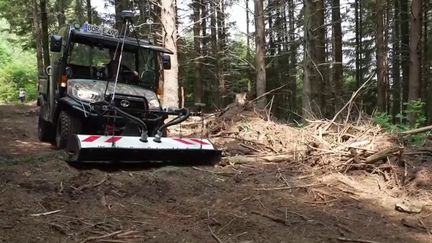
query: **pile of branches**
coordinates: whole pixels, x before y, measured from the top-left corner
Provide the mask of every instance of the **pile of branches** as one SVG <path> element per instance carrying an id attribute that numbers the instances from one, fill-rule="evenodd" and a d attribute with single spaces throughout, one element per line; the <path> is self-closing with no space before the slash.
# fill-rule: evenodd
<path id="1" fill-rule="evenodd" d="M 403 143 L 397 135 L 390 134 L 386 132 L 381 128 L 373 123 L 371 119 L 365 118 L 356 124 L 346 123 L 341 124 L 331 121 L 314 121 L 302 130 L 309 134 L 308 139 L 310 139 L 307 145 L 308 149 L 305 158 L 311 165 L 326 166 L 330 169 L 345 173 L 351 170 L 360 170 L 375 171 L 388 170 L 392 168 L 394 163 L 399 163 L 404 149 Z"/>

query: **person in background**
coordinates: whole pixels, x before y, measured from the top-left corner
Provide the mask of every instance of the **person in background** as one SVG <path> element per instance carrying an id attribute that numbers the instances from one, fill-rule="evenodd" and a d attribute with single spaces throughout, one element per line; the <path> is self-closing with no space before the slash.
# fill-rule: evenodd
<path id="1" fill-rule="evenodd" d="M 19 99 L 21 103 L 24 103 L 25 99 L 26 93 L 24 89 L 25 88 L 20 88 L 19 91 Z"/>

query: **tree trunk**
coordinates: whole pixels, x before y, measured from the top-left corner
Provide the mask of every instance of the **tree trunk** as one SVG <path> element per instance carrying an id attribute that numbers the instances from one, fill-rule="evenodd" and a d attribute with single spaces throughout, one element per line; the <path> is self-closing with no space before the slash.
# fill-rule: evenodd
<path id="1" fill-rule="evenodd" d="M 175 53 L 171 57 L 171 70 L 164 70 L 164 82 L 163 105 L 166 107 L 179 107 L 178 84 L 178 67 L 177 44 L 177 34 L 176 17 L 176 13 L 175 0 L 161 0 L 161 15 L 163 34 L 163 42 L 165 47 L 173 51 Z"/>
<path id="2" fill-rule="evenodd" d="M 303 118 L 309 118 L 320 117 L 322 108 L 321 99 L 322 86 L 324 82 L 324 76 L 320 65 L 325 62 L 325 45 L 324 41 L 325 35 L 323 26 L 324 24 L 324 7 L 323 0 L 304 0 L 305 9 L 304 20 L 305 51 L 304 70 L 303 99 Z"/>
<path id="3" fill-rule="evenodd" d="M 84 21 L 84 16 L 83 1 L 81 0 L 75 0 L 75 6 L 74 11 L 76 20 L 80 23 L 80 22 Z"/>
<path id="4" fill-rule="evenodd" d="M 263 0 L 255 0 L 255 16 L 256 36 L 255 40 L 256 48 L 256 88 L 257 96 L 263 95 L 266 91 L 266 70 L 265 57 L 266 51 L 265 44 L 266 46 L 265 39 L 265 32 L 264 17 L 263 4 Z M 266 105 L 266 98 L 264 97 L 257 102 L 258 108 L 264 108 Z"/>
<path id="5" fill-rule="evenodd" d="M 195 55 L 194 64 L 195 69 L 194 70 L 194 102 L 197 103 L 202 103 L 202 87 L 201 68 L 202 70 L 201 63 L 201 57 L 202 59 L 201 51 L 201 47 L 200 32 L 201 28 L 200 17 L 200 8 L 201 8 L 199 0 L 194 0 L 192 4 L 193 10 L 193 19 L 194 47 L 194 51 Z"/>
<path id="6" fill-rule="evenodd" d="M 378 90 L 377 101 L 378 111 L 382 112 L 386 112 L 386 86 L 385 75 L 386 75 L 385 71 L 386 57 L 384 39 L 384 21 L 383 14 L 384 16 L 383 8 L 384 8 L 382 0 L 376 0 L 376 40 L 377 62 L 377 82 Z"/>
<path id="7" fill-rule="evenodd" d="M 402 78 L 402 102 L 405 103 L 408 101 L 409 81 L 409 69 L 410 65 L 409 56 L 409 49 L 410 41 L 409 32 L 410 34 L 409 25 L 409 21 L 410 17 L 408 7 L 408 0 L 400 0 L 400 11 L 401 19 L 400 17 L 401 31 L 401 56 Z"/>
<path id="8" fill-rule="evenodd" d="M 48 38 L 49 40 L 48 31 L 48 23 L 47 4 L 47 0 L 40 0 L 40 14 L 41 22 L 40 20 L 41 26 L 41 31 L 42 37 L 41 35 L 42 40 L 43 58 L 43 62 L 44 69 L 50 65 L 49 46 Z"/>
<path id="9" fill-rule="evenodd" d="M 225 45 L 225 17 L 224 10 L 225 12 L 224 0 L 219 0 L 217 4 L 216 10 L 217 14 L 217 24 L 218 46 L 217 50 L 218 50 L 216 57 L 217 57 L 217 71 L 216 69 L 218 80 L 218 92 L 219 96 L 218 103 L 219 107 L 223 107 L 226 105 L 225 102 L 226 92 L 224 72 L 225 69 L 224 66 L 225 63 L 220 60 L 224 57 Z"/>
<path id="10" fill-rule="evenodd" d="M 246 11 L 246 35 L 247 51 L 247 57 L 251 56 L 250 55 L 250 29 L 249 25 L 250 21 L 249 16 L 249 0 L 246 0 Z"/>
<path id="11" fill-rule="evenodd" d="M 361 0 L 355 0 L 355 27 L 356 31 L 355 35 L 356 49 L 355 47 L 356 57 L 356 61 L 355 59 L 356 67 L 356 89 L 357 89 L 361 86 L 362 82 L 363 75 L 362 72 L 362 7 Z"/>
<path id="12" fill-rule="evenodd" d="M 59 27 L 62 27 L 66 22 L 66 18 L 65 13 L 66 5 L 65 1 L 67 0 L 57 0 L 56 5 L 57 19 Z"/>
<path id="13" fill-rule="evenodd" d="M 392 77 L 393 81 L 392 90 L 392 96 L 393 100 L 392 107 L 392 112 L 393 122 L 396 122 L 396 117 L 401 111 L 401 100 L 400 69 L 400 7 L 399 0 L 394 0 L 394 19 L 393 30 L 392 35 L 393 33 L 392 57 Z"/>
<path id="14" fill-rule="evenodd" d="M 38 75 L 40 76 L 44 74 L 43 51 L 43 47 L 41 31 L 41 26 L 39 16 L 40 15 L 39 4 L 37 0 L 32 0 L 32 9 L 33 25 L 32 29 L 33 31 L 33 35 L 35 39 L 36 45 L 37 64 L 38 70 Z"/>
<path id="15" fill-rule="evenodd" d="M 422 28 L 422 0 L 413 0 L 411 4 L 411 19 L 410 42 L 410 54 L 409 77 L 409 86 L 408 101 L 417 101 L 420 97 L 420 82 L 421 62 L 421 58 L 420 54 L 422 50 L 421 48 Z M 409 121 L 412 127 L 416 121 L 416 117 L 412 113 L 409 117 Z"/>
<path id="16" fill-rule="evenodd" d="M 341 104 L 341 98 L 340 94 L 342 91 L 343 64 L 342 63 L 343 54 L 342 53 L 342 33 L 340 11 L 340 0 L 332 0 L 332 40 L 333 38 L 332 45 L 333 59 L 332 78 L 331 82 L 334 89 L 333 92 L 333 98 L 335 102 L 336 108 Z"/>
<path id="17" fill-rule="evenodd" d="M 290 101 L 289 99 L 291 109 L 293 112 L 297 112 L 297 48 L 298 46 L 297 41 L 295 38 L 295 21 L 294 0 L 288 0 L 288 9 L 289 29 L 289 41 L 286 42 L 289 43 L 289 54 L 290 58 L 289 79 L 291 96 L 290 94 Z"/>
<path id="18" fill-rule="evenodd" d="M 92 9 L 91 0 L 86 0 L 86 7 L 87 17 L 87 21 L 88 23 L 92 23 Z"/>

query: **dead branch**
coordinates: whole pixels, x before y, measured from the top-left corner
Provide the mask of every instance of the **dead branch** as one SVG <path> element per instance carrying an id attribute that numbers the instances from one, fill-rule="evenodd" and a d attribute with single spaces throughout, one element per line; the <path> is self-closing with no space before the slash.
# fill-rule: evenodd
<path id="1" fill-rule="evenodd" d="M 123 231 L 122 230 L 118 230 L 120 231 L 117 231 L 107 234 L 101 236 L 97 236 L 89 237 L 82 241 L 81 242 L 81 243 L 85 243 L 85 242 L 97 240 L 102 239 L 108 238 L 119 234 Z"/>
<path id="2" fill-rule="evenodd" d="M 411 135 L 420 133 L 425 132 L 431 131 L 432 129 L 432 125 L 428 125 L 430 126 L 427 126 L 419 128 L 406 131 L 402 132 L 401 133 L 401 134 L 406 135 Z"/>
<path id="3" fill-rule="evenodd" d="M 45 213 L 30 214 L 30 216 L 34 217 L 45 216 L 61 212 L 63 210 L 53 210 L 55 211 L 43 212 Z"/>
<path id="4" fill-rule="evenodd" d="M 287 187 L 282 187 L 264 188 L 255 188 L 256 191 L 267 191 L 284 190 L 288 190 L 301 188 L 305 188 L 317 186 L 324 185 L 321 183 L 312 183 L 314 184 L 300 185 L 293 186 Z"/>
<path id="5" fill-rule="evenodd" d="M 223 242 L 213 231 L 209 225 L 208 227 L 210 232 L 213 238 L 219 243 L 223 243 Z"/>
<path id="6" fill-rule="evenodd" d="M 367 243 L 380 243 L 377 241 L 368 240 L 360 239 L 355 239 L 343 237 L 338 237 L 337 240 L 347 242 L 352 242 Z"/>
<path id="7" fill-rule="evenodd" d="M 338 111 L 330 122 L 324 129 L 323 131 L 327 131 L 330 126 L 335 122 L 337 118 L 342 112 L 344 110 L 352 103 L 357 96 L 360 91 L 364 88 L 375 75 L 376 74 L 372 74 L 369 78 L 369 79 L 364 82 L 352 95 L 349 101 Z"/>
<path id="8" fill-rule="evenodd" d="M 372 164 L 376 162 L 386 158 L 391 155 L 397 152 L 399 152 L 404 149 L 401 147 L 390 147 L 374 154 L 366 158 L 365 163 L 368 164 Z"/>
<path id="9" fill-rule="evenodd" d="M 246 104 L 254 103 L 256 101 L 274 92 L 283 88 L 289 84 L 286 84 L 281 86 L 266 92 L 259 96 L 247 102 Z"/>
<path id="10" fill-rule="evenodd" d="M 283 155 L 269 155 L 249 156 L 241 156 L 225 157 L 224 160 L 230 164 L 243 164 L 259 162 L 267 162 L 274 163 L 287 162 L 295 160 L 295 155 L 291 154 L 285 154 Z"/>
<path id="11" fill-rule="evenodd" d="M 250 212 L 253 214 L 259 215 L 266 218 L 271 219 L 272 221 L 286 225 L 289 225 L 286 221 L 280 218 L 276 217 L 272 215 L 266 214 L 261 212 L 255 211 Z"/>

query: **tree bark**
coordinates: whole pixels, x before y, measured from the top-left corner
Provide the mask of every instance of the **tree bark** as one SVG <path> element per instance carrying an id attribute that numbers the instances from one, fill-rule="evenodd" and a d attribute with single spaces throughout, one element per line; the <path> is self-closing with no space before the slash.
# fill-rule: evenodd
<path id="1" fill-rule="evenodd" d="M 400 73 L 400 7 L 399 0 L 394 0 L 394 16 L 393 31 L 392 60 L 392 78 L 393 82 L 392 89 L 392 112 L 393 122 L 396 122 L 396 117 L 401 111 L 401 96 Z"/>
<path id="2" fill-rule="evenodd" d="M 290 106 L 292 111 L 297 112 L 297 48 L 298 46 L 297 41 L 295 38 L 295 22 L 294 1 L 292 0 L 288 0 L 288 12 L 289 28 L 289 32 L 288 36 L 290 40 L 286 42 L 289 43 L 289 54 L 290 58 L 289 75 L 290 91 L 291 93 L 289 103 L 290 101 Z"/>
<path id="3" fill-rule="evenodd" d="M 255 0 L 255 16 L 256 36 L 255 40 L 256 48 L 256 88 L 257 96 L 263 95 L 266 91 L 266 70 L 265 57 L 266 51 L 265 44 L 266 46 L 265 39 L 265 30 L 264 19 L 263 0 Z M 266 98 L 264 97 L 257 102 L 258 108 L 264 108 L 266 105 Z"/>
<path id="4" fill-rule="evenodd" d="M 342 91 L 343 64 L 342 63 L 343 59 L 342 48 L 342 32 L 340 10 L 340 0 L 332 0 L 332 40 L 333 38 L 332 45 L 333 59 L 332 78 L 331 82 L 334 89 L 333 92 L 333 98 L 335 102 L 336 107 L 340 107 L 339 106 L 341 102 L 340 94 Z"/>
<path id="5" fill-rule="evenodd" d="M 175 53 L 171 57 L 171 70 L 164 70 L 164 82 L 163 105 L 166 107 L 179 107 L 179 99 L 178 92 L 179 88 L 178 83 L 178 69 L 177 34 L 176 15 L 176 11 L 175 0 L 161 0 L 161 15 L 163 35 L 163 42 L 165 47 L 173 51 Z"/>
<path id="6" fill-rule="evenodd" d="M 409 21 L 410 17 L 408 7 L 408 1 L 404 0 L 400 0 L 400 13 L 401 17 L 400 21 L 401 27 L 401 56 L 402 78 L 402 102 L 405 103 L 408 101 L 409 81 L 409 73 L 410 61 L 409 57 L 410 53 L 409 54 L 410 38 L 409 34 L 410 32 L 409 25 Z"/>
<path id="7" fill-rule="evenodd" d="M 362 10 L 361 12 L 362 6 L 360 0 L 355 0 L 355 33 L 355 43 L 356 41 L 355 53 L 356 59 L 355 57 L 356 69 L 356 89 L 357 89 L 361 86 L 363 74 L 362 76 Z"/>
<path id="8" fill-rule="evenodd" d="M 42 40 L 43 58 L 43 65 L 44 69 L 50 65 L 49 46 L 48 39 L 49 41 L 48 32 L 48 23 L 47 4 L 47 0 L 40 0 L 40 15 L 41 21 L 40 19 L 41 27 L 41 31 L 42 37 L 41 35 Z"/>
<path id="9" fill-rule="evenodd" d="M 43 46 L 41 32 L 41 26 L 39 16 L 40 15 L 39 4 L 37 0 L 32 0 L 32 9 L 33 25 L 32 29 L 33 31 L 33 35 L 35 39 L 36 45 L 37 64 L 38 70 L 38 74 L 39 76 L 44 75 L 43 51 Z"/>
<path id="10" fill-rule="evenodd" d="M 247 0 L 245 1 L 246 7 L 245 6 L 246 10 L 246 36 L 247 52 L 247 57 L 251 56 L 250 55 L 250 29 L 249 22 L 250 24 L 249 13 L 249 0 Z"/>
<path id="11" fill-rule="evenodd" d="M 216 57 L 217 57 L 217 71 L 216 69 L 218 80 L 218 92 L 219 96 L 218 103 L 219 107 L 223 107 L 226 105 L 225 102 L 226 92 L 224 72 L 224 62 L 221 61 L 224 55 L 225 47 L 225 35 L 226 37 L 225 28 L 225 17 L 224 10 L 225 12 L 224 0 L 219 0 L 216 7 L 217 17 L 217 24 L 218 46 L 217 50 L 218 50 Z"/>
<path id="12" fill-rule="evenodd" d="M 87 18 L 87 22 L 91 24 L 93 22 L 92 19 L 92 9 L 91 0 L 86 0 L 86 6 Z"/>
<path id="13" fill-rule="evenodd" d="M 422 51 L 421 47 L 422 29 L 422 0 L 413 0 L 411 4 L 411 14 L 410 47 L 410 54 L 409 77 L 409 86 L 408 101 L 417 101 L 420 97 L 420 82 L 421 62 L 421 58 L 420 54 Z M 412 126 L 415 125 L 416 117 L 412 114 L 409 115 L 409 121 Z"/>
<path id="14" fill-rule="evenodd" d="M 377 62 L 377 78 L 378 92 L 377 99 L 378 111 L 382 112 L 386 112 L 386 89 L 387 91 L 386 84 L 385 71 L 386 57 L 384 39 L 384 21 L 383 14 L 384 16 L 383 8 L 384 8 L 382 0 L 376 0 L 376 40 Z"/>
<path id="15" fill-rule="evenodd" d="M 200 1 L 198 0 L 194 0 L 192 4 L 193 10 L 193 19 L 194 47 L 194 51 L 195 55 L 194 64 L 195 69 L 194 70 L 194 102 L 197 103 L 202 103 L 202 86 L 201 67 L 202 69 L 201 62 L 201 57 L 202 59 L 201 50 L 201 39 L 200 32 L 201 28 L 200 15 L 200 8 L 201 10 Z"/>
<path id="16" fill-rule="evenodd" d="M 66 22 L 66 18 L 65 13 L 66 5 L 65 0 L 57 0 L 56 5 L 56 10 L 57 14 L 56 15 L 59 27 L 62 27 Z"/>
<path id="17" fill-rule="evenodd" d="M 323 70 L 320 65 L 325 62 L 325 35 L 323 25 L 324 27 L 324 7 L 323 0 L 304 0 L 305 8 L 304 20 L 305 52 L 304 70 L 303 99 L 303 118 L 312 118 L 321 117 L 322 102 L 321 98 L 322 94 L 321 93 L 324 82 Z"/>

